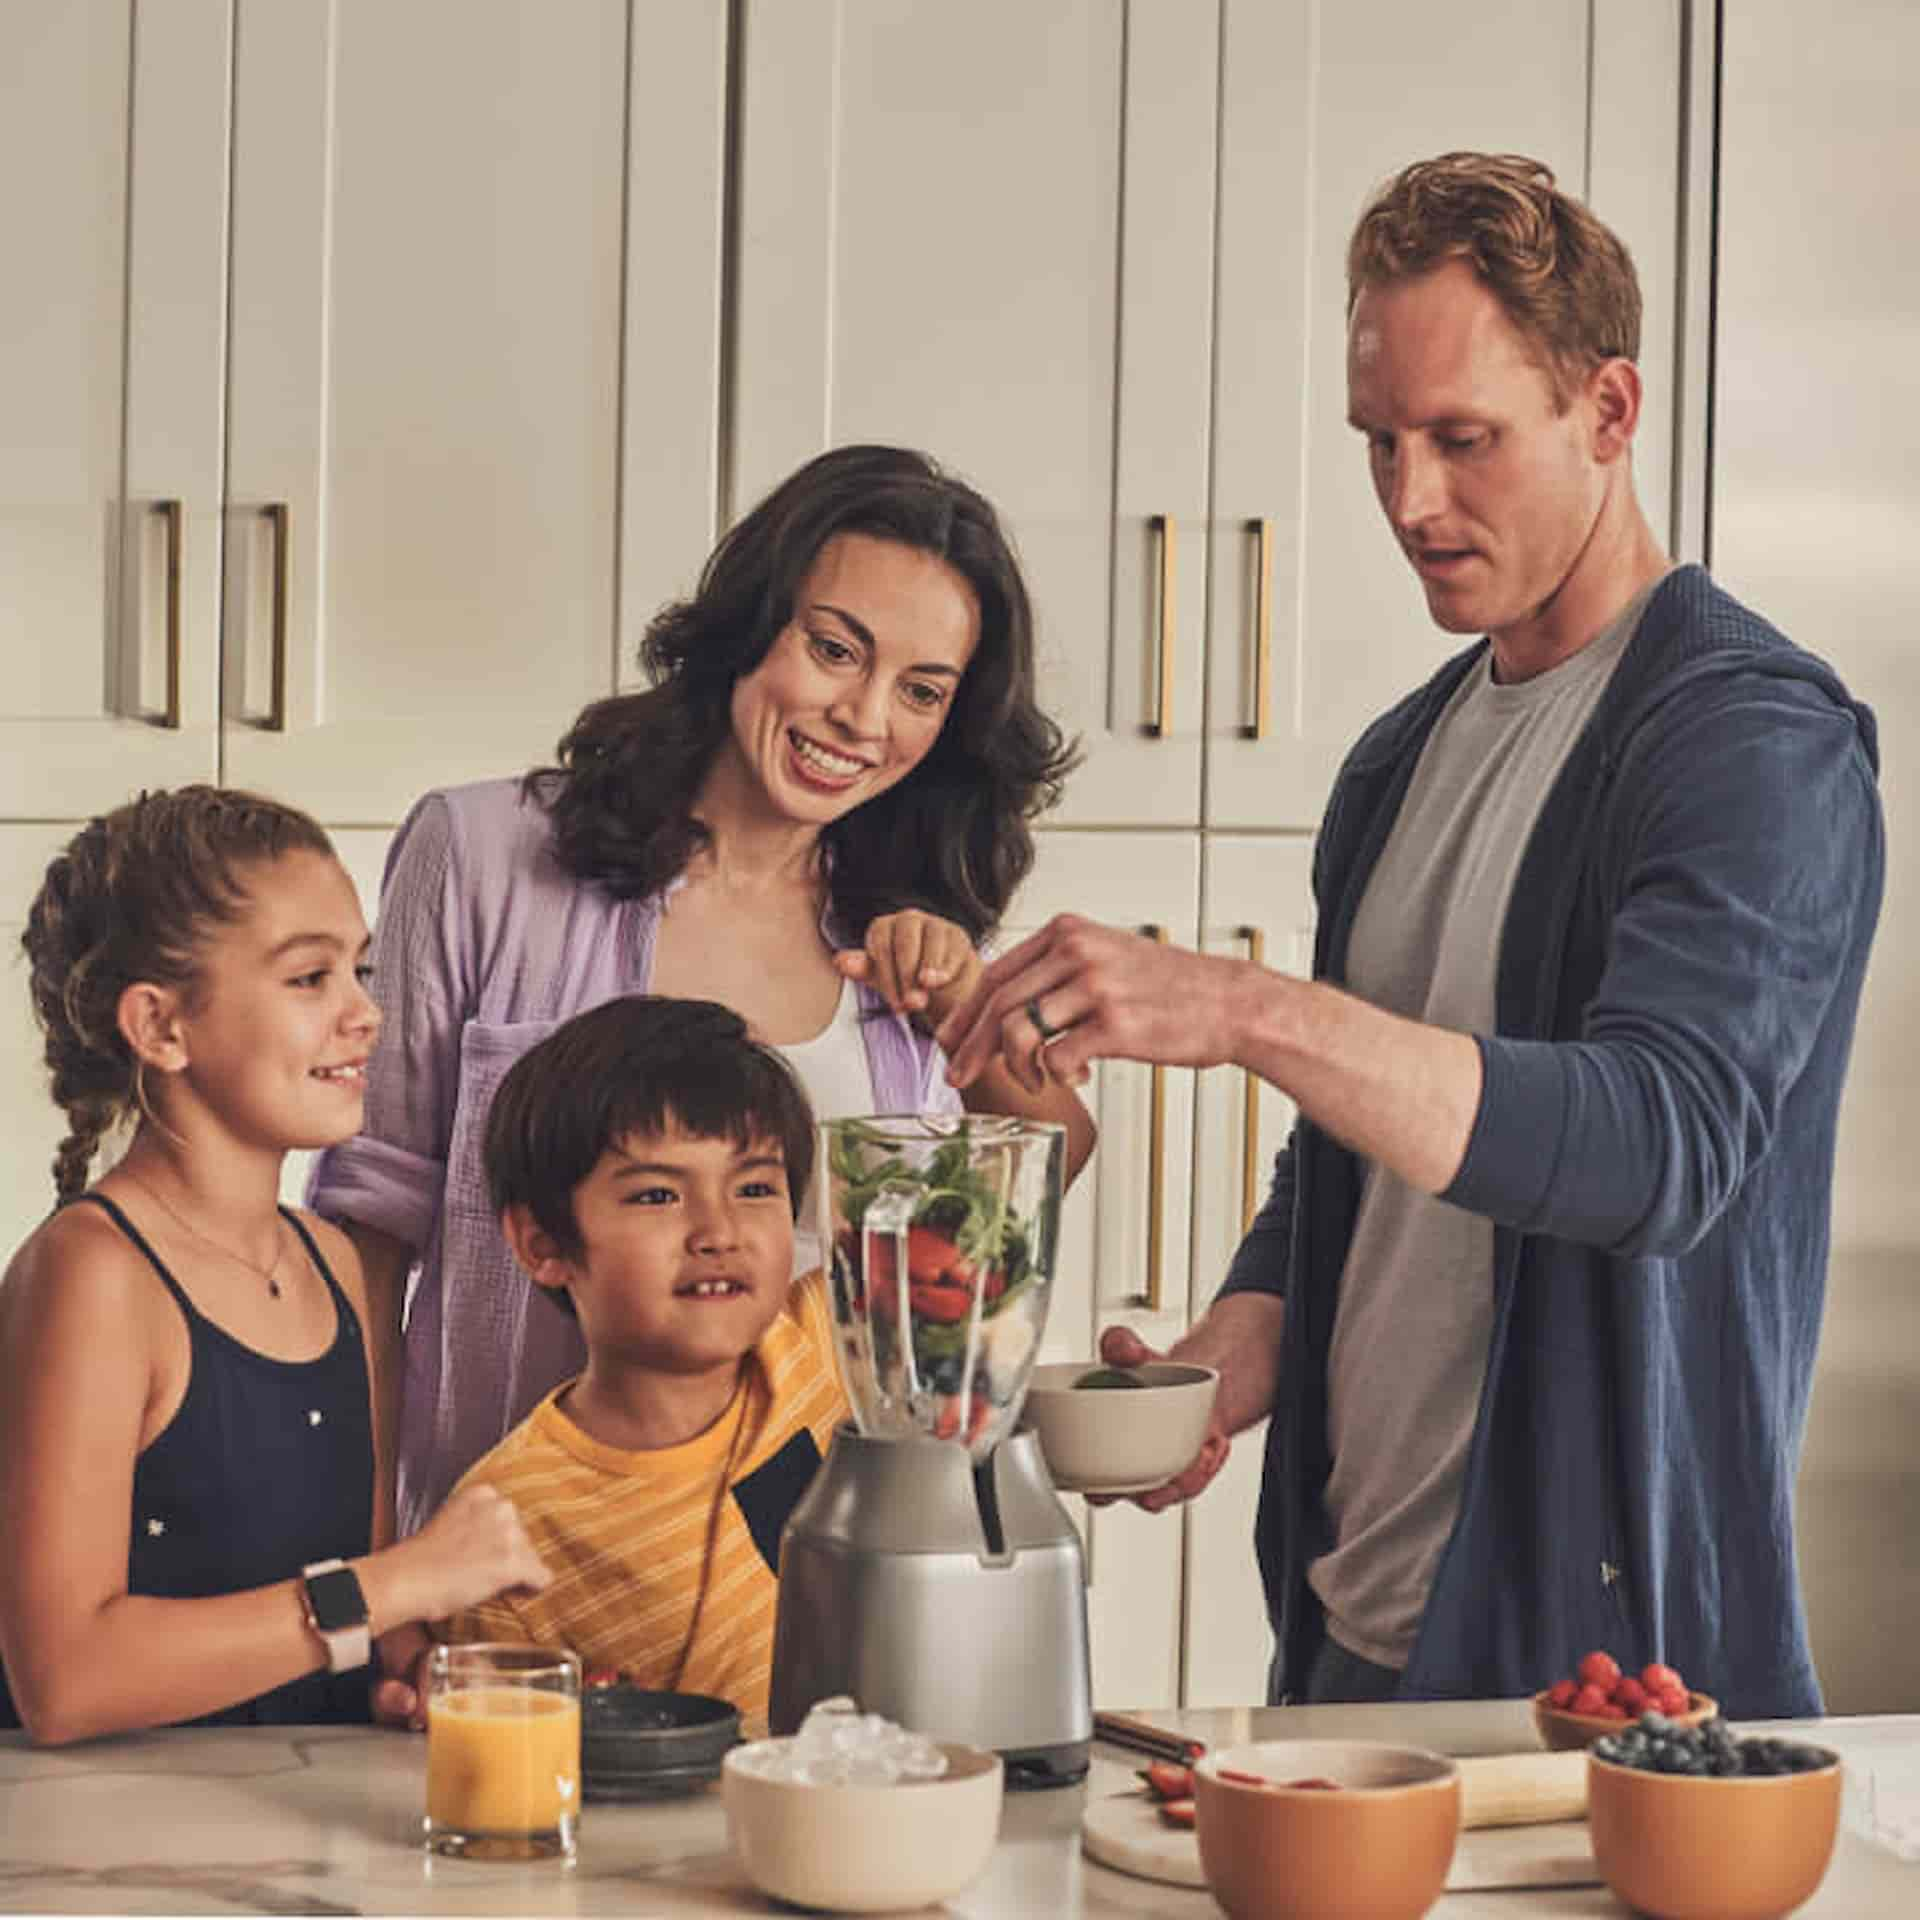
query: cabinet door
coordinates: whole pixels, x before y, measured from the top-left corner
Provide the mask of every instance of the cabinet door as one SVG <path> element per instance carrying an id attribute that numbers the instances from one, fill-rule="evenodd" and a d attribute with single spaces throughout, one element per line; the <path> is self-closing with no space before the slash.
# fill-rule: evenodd
<path id="1" fill-rule="evenodd" d="M 0 194 L 8 258 L 0 282 L 0 718 L 0 817 L 71 820 L 113 805 L 139 789 L 214 775 L 215 637 L 224 291 L 227 6 L 224 0 L 181 0 L 167 8 L 13 0 L 0 13 Z"/>
<path id="2" fill-rule="evenodd" d="M 628 13 L 624 0 L 487 0 L 337 1 L 337 5 L 244 7 L 236 45 L 224 722 L 225 777 L 286 795 L 330 821 L 392 823 L 422 789 L 544 761 L 580 705 L 613 689 Z M 652 83 L 663 86 L 696 39 L 663 32 Z M 681 191 L 676 177 L 636 183 L 641 197 Z M 648 263 L 660 285 L 674 285 L 675 260 Z M 690 95 L 714 77 L 700 68 L 687 75 Z M 669 469 L 681 452 L 662 444 L 653 457 Z"/>
<path id="3" fill-rule="evenodd" d="M 1514 0 L 1445 11 L 1394 0 L 1321 7 L 1304 0 L 1226 0 L 1223 49 L 1207 816 L 1209 827 L 1312 828 L 1340 757 L 1371 719 L 1421 680 L 1461 642 L 1435 629 L 1373 496 L 1360 443 L 1345 421 L 1345 251 L 1353 223 L 1372 193 L 1405 163 L 1461 147 L 1535 155 L 1616 227 L 1634 253 L 1647 306 L 1641 359 L 1649 394 L 1636 468 L 1652 519 L 1665 526 L 1671 461 L 1682 12 L 1681 0 L 1628 0 L 1596 10 L 1585 0 Z"/>
<path id="4" fill-rule="evenodd" d="M 1045 1360 L 1086 1360 L 1105 1325 L 1124 1322 L 1157 1348 L 1171 1343 L 1187 1325 L 1193 1073 L 1111 1060 L 1097 1064 L 1083 1095 L 1099 1129 L 1098 1147 L 1065 1203 L 1053 1299 L 1041 1353 Z M 1178 1699 L 1182 1611 L 1180 1516 L 1152 1516 L 1125 1502 L 1096 1509 L 1068 1496 L 1087 1550 L 1094 1696 L 1111 1704 L 1170 1705 Z M 1009 915 L 1004 944 L 1010 944 L 1061 911 L 1071 911 L 1114 924 L 1155 929 L 1190 947 L 1198 929 L 1198 837 L 1192 834 L 1105 833 L 1058 830 L 1041 834 L 1037 864 Z"/>
<path id="5" fill-rule="evenodd" d="M 896 0 L 749 0 L 744 10 L 731 502 L 736 513 L 829 444 L 873 440 L 923 447 L 984 490 L 1009 523 L 1036 603 L 1044 703 L 1089 749 L 1058 817 L 1063 824 L 1196 822 L 1199 803 L 1217 10 L 1176 1 Z"/>
<path id="6" fill-rule="evenodd" d="M 1254 1551 L 1254 1529 L 1265 1441 L 1265 1423 L 1234 1437 L 1227 1466 L 1187 1512 L 1184 1705 L 1240 1705 L 1264 1699 L 1272 1641 Z M 1275 1153 L 1285 1144 L 1293 1119 L 1293 1104 L 1273 1086 L 1238 1069 L 1217 1068 L 1200 1075 L 1196 1101 L 1192 1311 L 1197 1319 L 1222 1281 L 1246 1227 L 1267 1193 Z M 1309 977 L 1312 963 L 1311 840 L 1305 836 L 1208 835 L 1205 854 L 1203 944 L 1207 952 L 1246 958 L 1284 972 Z"/>

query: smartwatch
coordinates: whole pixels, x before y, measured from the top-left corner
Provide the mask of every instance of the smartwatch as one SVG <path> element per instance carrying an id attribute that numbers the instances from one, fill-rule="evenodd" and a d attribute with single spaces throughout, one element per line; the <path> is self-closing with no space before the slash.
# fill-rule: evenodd
<path id="1" fill-rule="evenodd" d="M 300 1586 L 307 1625 L 326 1646 L 329 1671 L 340 1673 L 368 1664 L 371 1654 L 368 1608 L 358 1577 L 342 1560 L 336 1558 L 303 1567 Z"/>

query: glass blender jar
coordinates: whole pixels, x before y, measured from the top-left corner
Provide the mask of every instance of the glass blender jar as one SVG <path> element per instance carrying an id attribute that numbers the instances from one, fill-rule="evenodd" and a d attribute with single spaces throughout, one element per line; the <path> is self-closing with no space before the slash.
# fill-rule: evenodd
<path id="1" fill-rule="evenodd" d="M 843 1378 L 859 1430 L 875 1438 L 927 1437 L 964 1443 L 973 1462 L 983 1461 L 1014 1428 L 1044 1328 L 1057 1246 L 1064 1146 L 1062 1129 L 998 1116 L 910 1117 L 843 1119 L 820 1127 L 825 1162 L 819 1184 L 820 1227 Z"/>

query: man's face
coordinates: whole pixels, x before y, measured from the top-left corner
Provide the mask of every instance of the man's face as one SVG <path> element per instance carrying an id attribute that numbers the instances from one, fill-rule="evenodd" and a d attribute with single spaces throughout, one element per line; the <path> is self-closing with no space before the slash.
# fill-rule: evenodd
<path id="1" fill-rule="evenodd" d="M 1589 381 L 1560 410 L 1547 373 L 1494 296 L 1463 262 L 1451 262 L 1419 278 L 1367 288 L 1354 305 L 1348 333 L 1349 419 L 1365 437 L 1376 494 L 1422 584 L 1433 620 L 1447 632 L 1499 634 L 1550 618 L 1552 601 L 1580 560 L 1599 518 L 1608 470 L 1595 456 L 1595 410 Z"/>

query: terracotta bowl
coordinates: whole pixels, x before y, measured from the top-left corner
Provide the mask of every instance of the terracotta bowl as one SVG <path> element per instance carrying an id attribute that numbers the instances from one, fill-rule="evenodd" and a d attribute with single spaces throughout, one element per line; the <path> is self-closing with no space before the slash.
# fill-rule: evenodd
<path id="1" fill-rule="evenodd" d="M 721 1791 L 731 1843 L 749 1879 L 763 1892 L 796 1905 L 843 1913 L 885 1912 L 939 1903 L 959 1893 L 985 1870 L 998 1839 L 1004 1770 L 998 1754 L 968 1746 L 942 1743 L 950 1766 L 943 1777 L 884 1785 L 811 1785 L 762 1777 L 737 1764 L 750 1748 L 733 1748 L 721 1766 Z"/>
<path id="2" fill-rule="evenodd" d="M 1620 1731 L 1635 1721 L 1577 1714 L 1548 1705 L 1546 1691 L 1534 1695 L 1532 1702 L 1535 1723 L 1542 1740 L 1549 1749 L 1564 1750 L 1589 1747 L 1595 1739 Z M 1700 1692 L 1689 1692 L 1689 1710 L 1683 1715 L 1671 1716 L 1675 1725 L 1689 1728 L 1697 1726 L 1719 1714 L 1718 1702 L 1712 1697 Z"/>
<path id="3" fill-rule="evenodd" d="M 1300 1740 L 1253 1743 L 1208 1753 L 1195 1767 L 1196 1822 L 1202 1868 L 1215 1898 L 1234 1920 L 1416 1920 L 1439 1899 L 1452 1860 L 1460 1818 L 1460 1778 L 1453 1760 L 1421 1749 L 1366 1742 Z M 1331 1781 L 1335 1790 L 1286 1783 L 1306 1780 Z M 1268 1784 L 1248 1784 L 1232 1775 L 1251 1775 Z"/>
<path id="4" fill-rule="evenodd" d="M 1595 1860 L 1610 1889 L 1623 1902 L 1656 1920 L 1775 1920 L 1810 1899 L 1826 1873 L 1836 1842 L 1844 1779 L 1838 1755 L 1828 1754 L 1830 1764 L 1812 1772 L 1766 1776 L 1695 1776 L 1662 1774 L 1622 1766 L 1589 1754 L 1589 1825 Z"/>
<path id="5" fill-rule="evenodd" d="M 1091 1362 L 1040 1364 L 1031 1374 L 1023 1414 L 1036 1433 L 1055 1485 L 1064 1491 L 1109 1494 L 1139 1493 L 1159 1486 L 1191 1464 L 1205 1440 L 1219 1375 L 1214 1369 L 1182 1362 L 1156 1361 L 1126 1370 Z M 1084 1386 L 1076 1384 L 1090 1376 L 1112 1376 L 1118 1372 L 1141 1382 L 1137 1386 Z"/>

